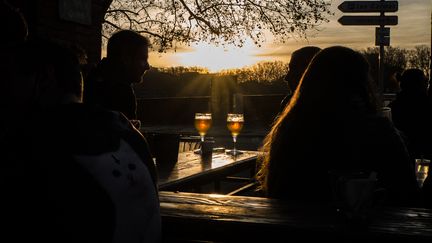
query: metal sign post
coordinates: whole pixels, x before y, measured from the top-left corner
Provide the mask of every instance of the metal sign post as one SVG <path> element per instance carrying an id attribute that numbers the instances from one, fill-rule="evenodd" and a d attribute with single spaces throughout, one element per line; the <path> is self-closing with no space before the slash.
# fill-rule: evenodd
<path id="1" fill-rule="evenodd" d="M 384 86 L 383 82 L 384 76 L 384 46 L 382 42 L 383 41 L 380 41 L 379 46 L 379 89 L 381 94 L 383 94 L 384 90 Z M 382 33 L 384 30 L 384 24 L 381 24 L 379 28 L 379 32 Z M 383 17 L 385 13 L 386 12 L 382 11 L 380 13 L 380 17 Z M 381 0 L 381 2 L 384 2 L 386 0 Z M 381 36 L 380 34 L 380 39 L 382 39 Z M 381 99 L 382 101 L 382 98 Z"/>
<path id="2" fill-rule="evenodd" d="M 381 14 L 378 16 L 343 16 L 337 20 L 343 25 L 377 25 L 375 36 L 375 45 L 379 46 L 379 76 L 378 85 L 382 97 L 384 89 L 383 81 L 384 73 L 384 46 L 390 46 L 390 28 L 384 27 L 387 25 L 398 25 L 398 16 L 386 16 L 384 12 L 394 12 L 398 11 L 398 1 L 389 1 L 381 0 L 379 1 L 345 1 L 338 6 L 338 9 L 345 13 L 375 12 Z"/>

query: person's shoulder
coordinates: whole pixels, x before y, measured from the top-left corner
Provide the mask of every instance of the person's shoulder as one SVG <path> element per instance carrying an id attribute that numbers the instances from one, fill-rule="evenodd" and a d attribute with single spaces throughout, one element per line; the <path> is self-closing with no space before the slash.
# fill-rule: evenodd
<path id="1" fill-rule="evenodd" d="M 114 130 L 129 130 L 130 128 L 130 123 L 127 117 L 121 112 L 108 109 L 104 108 L 105 107 L 84 104 L 82 108 L 83 109 L 85 113 L 85 117 L 86 117 L 101 123 L 101 124 L 105 124 L 106 127 L 110 126 L 109 127 Z"/>
<path id="2" fill-rule="evenodd" d="M 43 126 L 52 130 L 56 128 L 62 129 L 63 128 L 67 128 L 70 130 L 78 130 L 83 129 L 96 131 L 101 129 L 105 130 L 112 126 L 111 124 L 121 120 L 121 116 L 120 112 L 110 110 L 96 105 L 84 103 L 73 103 L 71 104 L 64 104 L 56 107 L 50 110 L 37 113 L 36 118 L 36 122 L 39 124 L 46 124 Z"/>
<path id="3" fill-rule="evenodd" d="M 90 104 L 81 104 L 75 108 L 78 108 L 77 112 L 80 112 L 82 116 L 83 117 L 104 123 L 123 123 L 127 122 L 127 118 L 120 112 L 108 109 L 101 106 L 94 105 Z"/>
<path id="4" fill-rule="evenodd" d="M 76 153 L 90 153 L 111 151 L 118 146 L 121 137 L 128 127 L 128 120 L 122 116 L 120 112 L 114 111 L 90 104 L 72 104 L 68 105 L 64 105 L 57 110 L 57 116 L 51 116 L 55 119 L 52 123 L 57 123 L 56 128 L 48 128 L 59 134 L 59 140 L 66 144 Z"/>

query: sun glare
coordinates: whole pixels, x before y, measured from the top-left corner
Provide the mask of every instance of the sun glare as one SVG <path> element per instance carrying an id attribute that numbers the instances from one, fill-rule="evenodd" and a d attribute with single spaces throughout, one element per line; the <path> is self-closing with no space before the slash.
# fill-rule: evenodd
<path id="1" fill-rule="evenodd" d="M 188 52 L 179 53 L 178 58 L 180 63 L 185 66 L 199 66 L 207 68 L 211 72 L 217 72 L 226 69 L 231 69 L 240 68 L 252 65 L 258 62 L 263 58 L 254 56 L 254 52 L 256 52 L 256 48 L 254 51 L 254 46 L 248 44 L 241 48 L 231 46 L 225 47 L 218 47 L 210 45 L 203 43 L 199 43 L 201 44 L 194 45 L 192 51 Z"/>

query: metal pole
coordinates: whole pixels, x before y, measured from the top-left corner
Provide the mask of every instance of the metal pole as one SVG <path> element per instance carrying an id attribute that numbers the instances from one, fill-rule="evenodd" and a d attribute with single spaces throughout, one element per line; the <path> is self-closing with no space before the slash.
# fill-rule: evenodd
<path id="1" fill-rule="evenodd" d="M 379 59 L 379 75 L 378 86 L 379 90 L 380 102 L 382 103 L 384 102 L 383 98 L 384 98 L 383 92 L 384 93 L 384 51 L 384 44 L 382 40 L 380 41 Z M 385 26 L 382 24 L 380 26 L 380 32 L 383 33 L 384 29 Z M 385 16 L 384 13 L 386 12 L 382 11 L 381 10 L 380 15 L 381 17 Z M 385 0 L 381 0 L 381 2 L 385 2 Z"/>

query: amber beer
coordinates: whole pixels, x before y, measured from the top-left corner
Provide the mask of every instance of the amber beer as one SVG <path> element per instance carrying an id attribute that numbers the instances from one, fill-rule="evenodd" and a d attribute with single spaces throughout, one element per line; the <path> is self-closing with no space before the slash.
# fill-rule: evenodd
<path id="1" fill-rule="evenodd" d="M 212 118 L 211 113 L 196 113 L 195 116 L 194 124 L 196 129 L 200 135 L 201 136 L 201 140 L 202 142 L 204 141 L 204 137 L 209 129 L 210 129 L 212 122 Z"/>
<path id="2" fill-rule="evenodd" d="M 195 118 L 195 122 L 194 122 L 196 130 L 198 131 L 201 136 L 205 135 L 211 126 L 212 121 L 211 118 L 203 117 L 199 118 Z"/>
<path id="3" fill-rule="evenodd" d="M 244 120 L 233 120 L 231 121 L 227 121 L 227 127 L 230 132 L 231 132 L 232 136 L 238 136 L 240 132 L 241 131 L 243 126 Z"/>
<path id="4" fill-rule="evenodd" d="M 243 114 L 235 113 L 228 113 L 227 116 L 227 127 L 230 132 L 231 132 L 233 140 L 233 149 L 227 152 L 229 154 L 236 156 L 242 154 L 242 152 L 241 151 L 236 149 L 236 145 L 237 137 L 242 129 L 244 122 L 244 118 Z"/>

